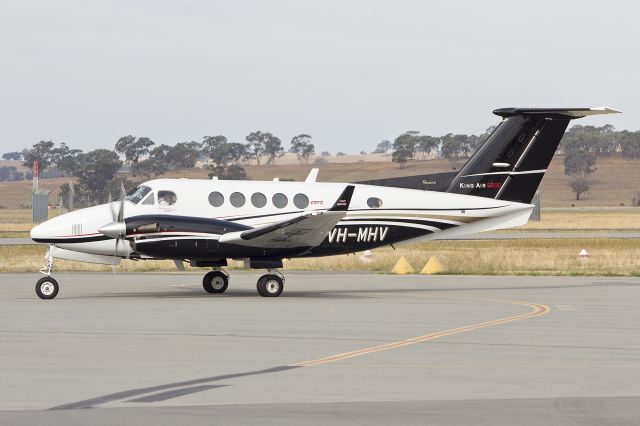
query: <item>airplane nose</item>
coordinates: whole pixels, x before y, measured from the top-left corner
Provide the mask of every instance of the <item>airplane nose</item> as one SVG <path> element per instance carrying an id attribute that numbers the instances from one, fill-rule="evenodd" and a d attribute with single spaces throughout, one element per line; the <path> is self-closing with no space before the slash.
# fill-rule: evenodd
<path id="1" fill-rule="evenodd" d="M 35 241 L 43 239 L 50 237 L 49 227 L 47 223 L 49 221 L 46 221 L 42 223 L 37 225 L 31 229 L 30 234 L 30 238 Z"/>

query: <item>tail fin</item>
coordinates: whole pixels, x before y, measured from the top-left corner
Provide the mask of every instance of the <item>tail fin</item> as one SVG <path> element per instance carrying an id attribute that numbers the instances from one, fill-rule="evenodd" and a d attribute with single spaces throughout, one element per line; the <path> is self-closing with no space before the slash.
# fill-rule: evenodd
<path id="1" fill-rule="evenodd" d="M 598 108 L 503 108 L 492 111 L 504 119 L 484 143 L 460 170 L 445 192 L 476 196 L 516 202 L 530 203 L 562 138 L 570 120 L 590 115 L 614 113 L 619 112 L 602 106 Z"/>

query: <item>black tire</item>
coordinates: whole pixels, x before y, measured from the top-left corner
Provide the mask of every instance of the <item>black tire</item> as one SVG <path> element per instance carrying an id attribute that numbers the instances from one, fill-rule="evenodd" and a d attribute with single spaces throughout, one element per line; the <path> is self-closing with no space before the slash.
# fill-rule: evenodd
<path id="1" fill-rule="evenodd" d="M 215 294 L 224 293 L 228 287 L 228 276 L 220 271 L 212 271 L 203 276 L 203 287 L 206 292 Z"/>
<path id="2" fill-rule="evenodd" d="M 282 278 L 276 275 L 271 274 L 267 274 L 260 277 L 257 283 L 257 290 L 259 294 L 263 297 L 277 297 L 281 295 L 284 289 L 284 282 Z"/>
<path id="3" fill-rule="evenodd" d="M 51 277 L 43 277 L 37 281 L 36 288 L 35 286 L 36 293 L 40 298 L 46 300 L 55 298 L 57 295 L 59 290 L 59 286 L 56 280 Z"/>

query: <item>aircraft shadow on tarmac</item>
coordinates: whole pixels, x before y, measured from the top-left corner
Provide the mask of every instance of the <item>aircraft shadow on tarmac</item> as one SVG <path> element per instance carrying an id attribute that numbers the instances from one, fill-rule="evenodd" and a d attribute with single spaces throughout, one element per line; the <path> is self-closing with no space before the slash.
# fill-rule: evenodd
<path id="1" fill-rule="evenodd" d="M 436 288 L 430 287 L 371 289 L 361 289 L 353 290 L 349 289 L 325 290 L 287 290 L 280 298 L 302 298 L 307 299 L 311 298 L 324 299 L 365 299 L 381 294 L 425 293 L 444 292 L 468 292 L 499 291 L 548 290 L 593 287 L 640 287 L 639 283 L 631 281 L 595 281 L 590 283 L 581 284 L 533 286 L 474 287 L 440 287 Z M 187 285 L 175 291 L 128 292 L 110 293 L 70 296 L 60 295 L 65 299 L 99 299 L 103 298 L 162 299 L 200 299 L 205 298 L 218 299 L 241 298 L 257 298 L 256 292 L 251 290 L 237 289 L 230 290 L 221 295 L 210 295 L 206 293 L 197 285 Z"/>

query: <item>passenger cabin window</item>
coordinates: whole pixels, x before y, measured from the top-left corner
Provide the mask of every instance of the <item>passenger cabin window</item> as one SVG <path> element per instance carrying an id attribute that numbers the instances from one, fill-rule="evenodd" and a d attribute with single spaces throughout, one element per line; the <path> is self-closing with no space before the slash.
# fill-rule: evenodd
<path id="1" fill-rule="evenodd" d="M 146 186 L 139 186 L 132 190 L 127 194 L 126 199 L 127 200 L 135 204 L 138 204 L 151 190 L 152 189 Z"/>
<path id="2" fill-rule="evenodd" d="M 238 208 L 243 206 L 244 205 L 246 200 L 244 195 L 243 194 L 238 192 L 235 192 L 231 194 L 230 198 L 230 202 L 233 206 Z"/>
<path id="3" fill-rule="evenodd" d="M 254 207 L 261 208 L 265 206 L 267 202 L 267 199 L 265 195 L 261 193 L 254 193 L 251 197 L 251 202 Z"/>
<path id="4" fill-rule="evenodd" d="M 367 199 L 367 205 L 371 208 L 378 208 L 382 207 L 383 204 L 381 199 L 376 197 L 371 197 Z"/>
<path id="5" fill-rule="evenodd" d="M 273 195 L 272 200 L 273 205 L 277 208 L 281 209 L 287 206 L 288 202 L 287 196 L 281 193 L 277 193 Z"/>
<path id="6" fill-rule="evenodd" d="M 295 195 L 293 201 L 295 206 L 300 209 L 305 209 L 309 204 L 309 198 L 304 194 L 299 193 Z"/>
<path id="7" fill-rule="evenodd" d="M 174 192 L 170 191 L 162 190 L 163 191 L 158 191 L 158 205 L 161 206 L 170 206 L 175 204 L 177 200 L 176 194 Z"/>
<path id="8" fill-rule="evenodd" d="M 209 194 L 208 200 L 212 207 L 219 207 L 223 205 L 224 201 L 224 195 L 219 192 L 213 192 Z"/>
<path id="9" fill-rule="evenodd" d="M 153 192 L 152 191 L 142 203 L 144 205 L 153 205 L 155 201 Z"/>

